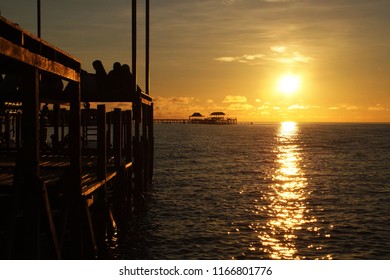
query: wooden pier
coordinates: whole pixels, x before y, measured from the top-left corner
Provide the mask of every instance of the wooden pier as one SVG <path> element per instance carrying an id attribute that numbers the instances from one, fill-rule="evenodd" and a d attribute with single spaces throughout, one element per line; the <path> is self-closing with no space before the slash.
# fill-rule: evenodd
<path id="1" fill-rule="evenodd" d="M 225 117 L 225 113 L 221 112 L 214 112 L 210 114 L 210 117 L 206 118 L 201 114 L 197 112 L 195 112 L 187 119 L 154 119 L 154 123 L 163 124 L 201 124 L 222 125 L 236 125 L 237 123 L 237 118 L 227 118 Z"/>
<path id="2" fill-rule="evenodd" d="M 126 229 L 127 219 L 133 209 L 143 202 L 143 195 L 151 183 L 153 172 L 153 107 L 152 98 L 139 90 L 135 83 L 129 91 L 113 94 L 101 89 L 99 97 L 83 94 L 81 87 L 81 65 L 78 60 L 0 16 L 0 170 L 0 259 L 88 259 L 100 257 L 106 249 L 106 241 Z M 106 112 L 105 102 L 127 102 L 131 111 L 118 108 L 111 112 Z M 44 86 L 46 81 L 60 81 L 68 85 L 64 91 L 56 92 L 53 88 Z M 97 104 L 97 108 L 80 109 L 87 102 Z M 133 68 L 134 76 L 137 70 Z"/>
<path id="3" fill-rule="evenodd" d="M 154 123 L 163 124 L 185 124 L 189 123 L 189 120 L 187 119 L 154 119 Z"/>

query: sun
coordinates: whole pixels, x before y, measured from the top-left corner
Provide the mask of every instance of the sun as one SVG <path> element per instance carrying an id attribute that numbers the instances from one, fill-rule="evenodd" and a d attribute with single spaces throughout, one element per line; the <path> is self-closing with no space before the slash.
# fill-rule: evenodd
<path id="1" fill-rule="evenodd" d="M 293 94 L 297 92 L 299 90 L 300 86 L 300 80 L 299 76 L 294 75 L 290 74 L 289 74 L 282 76 L 278 82 L 278 91 L 283 93 L 287 95 Z"/>

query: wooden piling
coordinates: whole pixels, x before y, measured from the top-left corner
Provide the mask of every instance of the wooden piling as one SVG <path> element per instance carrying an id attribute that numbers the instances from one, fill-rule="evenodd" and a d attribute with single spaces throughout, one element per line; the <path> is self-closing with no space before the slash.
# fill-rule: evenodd
<path id="1" fill-rule="evenodd" d="M 60 140 L 59 134 L 60 122 L 60 105 L 58 104 L 54 104 L 53 107 L 53 118 L 52 122 L 53 128 L 53 132 L 54 132 L 52 140 L 57 146 Z"/>
<path id="2" fill-rule="evenodd" d="M 98 165 L 97 175 L 99 180 L 103 180 L 106 178 L 106 174 L 107 152 L 107 148 L 106 125 L 106 112 L 105 105 L 98 105 L 98 109 L 97 122 L 98 126 L 97 131 L 98 129 L 97 136 L 97 154 L 98 160 L 97 167 Z"/>
<path id="3" fill-rule="evenodd" d="M 130 110 L 126 110 L 125 113 L 125 127 L 126 143 L 125 147 L 126 147 L 125 151 L 126 157 L 126 161 L 128 162 L 132 161 L 132 153 L 133 155 L 132 146 L 133 137 L 132 128 L 132 111 Z"/>
<path id="4" fill-rule="evenodd" d="M 115 107 L 114 112 L 114 137 L 113 141 L 114 159 L 114 164 L 117 169 L 120 167 L 122 159 L 122 118 L 121 109 Z"/>

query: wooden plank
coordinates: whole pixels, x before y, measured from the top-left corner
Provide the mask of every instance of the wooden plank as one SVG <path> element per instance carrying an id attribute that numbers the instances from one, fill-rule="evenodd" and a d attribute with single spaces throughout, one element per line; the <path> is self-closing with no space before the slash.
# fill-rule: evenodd
<path id="1" fill-rule="evenodd" d="M 107 183 L 118 175 L 117 174 L 116 170 L 115 172 L 111 171 L 112 172 L 108 172 L 106 178 L 103 180 L 97 180 L 97 177 L 95 176 L 89 176 L 83 179 L 82 185 L 83 185 L 82 191 L 82 195 L 85 196 L 87 196 L 91 194 Z"/>
<path id="2" fill-rule="evenodd" d="M 47 216 L 47 220 L 49 227 L 52 240 L 57 259 L 61 259 L 61 251 L 57 234 L 52 211 L 45 183 L 43 182 L 41 186 L 41 189 L 44 207 L 45 207 L 45 211 Z"/>
<path id="3" fill-rule="evenodd" d="M 97 248 L 94 230 L 92 221 L 91 212 L 90 214 L 88 199 L 84 198 L 83 205 L 84 203 L 84 210 L 87 226 L 87 231 L 89 234 L 89 241 L 91 242 L 90 247 L 92 248 L 85 248 L 86 244 L 84 244 L 84 248 L 85 252 L 83 253 L 88 253 L 89 250 L 87 249 L 90 249 L 92 256 L 97 256 L 98 252 L 98 248 Z"/>
<path id="4" fill-rule="evenodd" d="M 6 186 L 8 187 L 13 185 L 13 181 L 14 175 L 13 173 L 3 173 L 1 174 L 0 175 L 0 186 Z"/>
<path id="5" fill-rule="evenodd" d="M 124 167 L 126 169 L 127 169 L 133 166 L 133 162 L 129 162 L 125 164 Z"/>
<path id="6" fill-rule="evenodd" d="M 152 103 L 152 98 L 143 94 L 141 100 L 142 103 L 146 105 L 151 105 Z"/>

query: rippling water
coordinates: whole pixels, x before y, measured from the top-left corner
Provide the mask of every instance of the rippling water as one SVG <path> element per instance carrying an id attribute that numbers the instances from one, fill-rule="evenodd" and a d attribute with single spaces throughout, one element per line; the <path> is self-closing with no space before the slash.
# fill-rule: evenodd
<path id="1" fill-rule="evenodd" d="M 390 124 L 307 124 L 283 123 L 278 124 L 244 125 L 231 126 L 160 124 L 155 126 L 155 172 L 153 186 L 149 193 L 148 209 L 134 216 L 130 223 L 131 229 L 128 236 L 120 240 L 114 253 L 118 258 L 129 259 L 390 259 Z"/>

